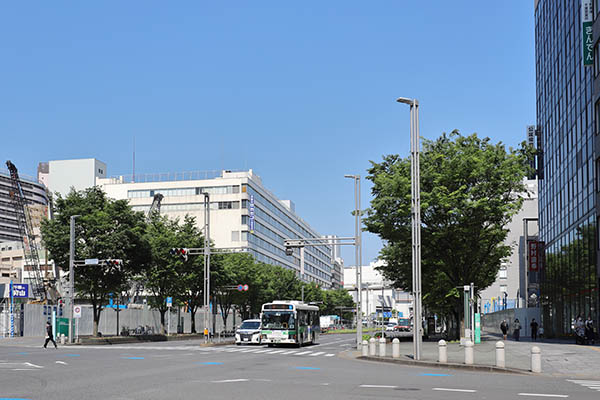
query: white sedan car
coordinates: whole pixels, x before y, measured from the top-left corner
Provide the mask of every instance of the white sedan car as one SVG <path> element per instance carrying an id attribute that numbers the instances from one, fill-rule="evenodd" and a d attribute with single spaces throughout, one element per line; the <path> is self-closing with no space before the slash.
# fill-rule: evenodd
<path id="1" fill-rule="evenodd" d="M 261 319 L 251 319 L 243 321 L 240 327 L 236 330 L 235 337 L 235 341 L 237 345 L 246 344 L 261 344 Z"/>

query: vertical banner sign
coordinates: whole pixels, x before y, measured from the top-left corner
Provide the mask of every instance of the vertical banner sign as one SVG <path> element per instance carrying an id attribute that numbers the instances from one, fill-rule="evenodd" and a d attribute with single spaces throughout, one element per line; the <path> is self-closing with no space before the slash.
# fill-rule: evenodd
<path id="1" fill-rule="evenodd" d="M 475 341 L 475 345 L 481 343 L 481 326 L 480 313 L 476 313 L 474 314 L 475 326 L 475 333 L 474 337 Z"/>
<path id="2" fill-rule="evenodd" d="M 528 253 L 529 267 L 529 271 L 536 272 L 538 271 L 539 267 L 538 243 L 537 241 L 536 241 L 528 241 Z"/>
<path id="3" fill-rule="evenodd" d="M 537 177 L 539 180 L 544 179 L 544 154 L 543 145 L 542 130 L 539 125 L 536 130 L 537 142 L 536 151 L 537 149 Z"/>
<path id="4" fill-rule="evenodd" d="M 254 200 L 254 196 L 250 195 L 249 222 L 249 227 L 250 233 L 254 233 L 255 223 L 255 215 Z"/>
<path id="5" fill-rule="evenodd" d="M 528 125 L 527 128 L 527 144 L 532 147 L 535 147 L 536 139 L 535 135 L 536 133 L 536 126 L 534 125 Z M 531 172 L 532 171 L 529 177 L 529 179 L 535 179 L 535 174 L 536 174 L 535 170 L 536 166 L 535 163 L 535 158 L 530 161 Z"/>
<path id="6" fill-rule="evenodd" d="M 583 54 L 583 62 L 584 66 L 593 66 L 594 61 L 593 42 L 593 9 L 592 0 L 582 0 L 582 22 Z"/>

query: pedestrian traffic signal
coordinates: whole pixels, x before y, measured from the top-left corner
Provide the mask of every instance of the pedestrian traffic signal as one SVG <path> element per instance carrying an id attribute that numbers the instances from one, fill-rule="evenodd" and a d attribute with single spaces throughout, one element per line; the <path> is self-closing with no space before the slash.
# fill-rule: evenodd
<path id="1" fill-rule="evenodd" d="M 172 255 L 180 256 L 186 261 L 188 260 L 188 256 L 189 252 L 187 248 L 173 248 L 168 252 Z"/>
<path id="2" fill-rule="evenodd" d="M 110 267 L 120 268 L 122 265 L 122 260 L 118 259 L 109 259 L 107 260 L 106 261 L 106 265 L 108 265 Z"/>

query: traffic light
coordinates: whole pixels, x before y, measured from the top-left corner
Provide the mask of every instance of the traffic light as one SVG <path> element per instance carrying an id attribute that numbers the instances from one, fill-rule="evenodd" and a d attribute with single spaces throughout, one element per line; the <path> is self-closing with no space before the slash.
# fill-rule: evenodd
<path id="1" fill-rule="evenodd" d="M 292 256 L 293 254 L 293 248 L 289 247 L 286 247 L 285 252 L 286 255 L 288 256 Z"/>
<path id="2" fill-rule="evenodd" d="M 188 260 L 188 256 L 189 252 L 187 248 L 173 248 L 168 252 L 172 255 L 175 255 L 180 256 L 186 261 Z"/>
<path id="3" fill-rule="evenodd" d="M 122 260 L 118 259 L 108 259 L 107 261 L 106 259 L 106 264 L 110 267 L 120 268 L 122 265 Z"/>

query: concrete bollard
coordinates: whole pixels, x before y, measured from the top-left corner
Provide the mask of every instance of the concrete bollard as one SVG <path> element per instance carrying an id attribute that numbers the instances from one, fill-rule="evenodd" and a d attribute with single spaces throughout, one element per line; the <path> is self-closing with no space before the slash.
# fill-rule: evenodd
<path id="1" fill-rule="evenodd" d="M 376 356 L 376 339 L 374 338 L 370 338 L 369 341 L 369 356 Z"/>
<path id="2" fill-rule="evenodd" d="M 362 356 L 368 356 L 368 344 L 367 340 L 363 340 L 362 343 Z"/>
<path id="3" fill-rule="evenodd" d="M 382 337 L 379 341 L 379 356 L 381 357 L 385 357 L 386 355 L 386 339 Z"/>
<path id="4" fill-rule="evenodd" d="M 465 364 L 470 365 L 474 364 L 474 357 L 473 353 L 474 349 L 473 350 L 474 343 L 469 340 L 467 340 L 465 344 Z"/>
<path id="5" fill-rule="evenodd" d="M 61 334 L 60 338 L 60 342 L 63 346 L 66 342 L 66 339 L 64 334 Z"/>
<path id="6" fill-rule="evenodd" d="M 542 372 L 541 361 L 541 350 L 539 347 L 535 346 L 531 348 L 531 371 L 535 373 L 540 373 Z"/>
<path id="7" fill-rule="evenodd" d="M 497 341 L 495 346 L 496 350 L 495 349 L 496 355 L 496 367 L 505 368 L 505 345 L 503 341 Z"/>
<path id="8" fill-rule="evenodd" d="M 447 353 L 447 345 L 446 341 L 442 339 L 443 340 L 438 341 L 438 362 L 442 363 L 446 363 L 448 362 Z"/>
<path id="9" fill-rule="evenodd" d="M 400 342 L 398 338 L 394 338 L 392 341 L 392 357 L 395 358 L 400 358 Z"/>

